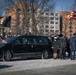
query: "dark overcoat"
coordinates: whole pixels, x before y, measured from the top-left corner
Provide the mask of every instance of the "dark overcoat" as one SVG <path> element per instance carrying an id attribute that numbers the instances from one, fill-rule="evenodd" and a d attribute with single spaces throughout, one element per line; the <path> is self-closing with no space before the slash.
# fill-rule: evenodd
<path id="1" fill-rule="evenodd" d="M 57 53 L 57 50 L 59 50 L 59 41 L 58 40 L 54 40 L 52 46 L 53 44 L 53 52 L 56 53 Z"/>

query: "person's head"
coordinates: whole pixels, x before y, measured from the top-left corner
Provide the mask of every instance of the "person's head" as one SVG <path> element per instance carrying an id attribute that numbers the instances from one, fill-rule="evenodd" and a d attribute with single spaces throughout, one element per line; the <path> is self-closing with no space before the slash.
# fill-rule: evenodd
<path id="1" fill-rule="evenodd" d="M 54 38 L 54 41 L 58 40 L 57 39 L 56 35 Z"/>
<path id="2" fill-rule="evenodd" d="M 58 38 L 59 38 L 59 35 L 55 36 Z"/>
<path id="3" fill-rule="evenodd" d="M 64 34 L 63 36 L 62 34 L 62 38 L 65 38 Z"/>

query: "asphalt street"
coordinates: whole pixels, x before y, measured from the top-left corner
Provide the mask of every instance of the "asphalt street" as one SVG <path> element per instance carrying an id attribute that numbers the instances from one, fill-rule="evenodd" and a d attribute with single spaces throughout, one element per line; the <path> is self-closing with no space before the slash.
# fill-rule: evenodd
<path id="1" fill-rule="evenodd" d="M 76 75 L 76 65 L 68 65 L 64 66 L 51 67 L 47 68 L 49 67 L 46 68 L 36 69 L 30 70 L 18 71 L 14 72 L 16 71 L 12 72 L 8 72 L 0 74 L 1 75 Z"/>
<path id="2" fill-rule="evenodd" d="M 56 59 L 58 60 L 50 59 L 44 60 L 38 59 L 36 60 L 23 60 L 17 61 L 3 62 L 1 60 L 0 65 L 0 75 L 76 75 L 76 60 L 69 60 L 71 59 L 62 60 Z M 30 66 L 25 66 L 28 65 Z"/>

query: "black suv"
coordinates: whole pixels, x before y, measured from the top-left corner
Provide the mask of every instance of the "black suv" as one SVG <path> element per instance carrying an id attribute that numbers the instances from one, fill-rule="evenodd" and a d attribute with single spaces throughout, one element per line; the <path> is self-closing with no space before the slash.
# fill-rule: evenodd
<path id="1" fill-rule="evenodd" d="M 44 36 L 40 36 L 28 35 L 24 35 L 20 36 L 13 36 L 4 40 L 3 42 L 0 42 L 0 56 L 3 60 L 8 61 L 12 59 L 12 58 L 16 56 L 16 57 L 18 56 L 33 57 L 40 56 L 42 56 L 40 57 L 45 59 L 52 55 L 52 51 L 53 53 L 51 46 L 52 48 L 52 44 L 48 37 Z"/>

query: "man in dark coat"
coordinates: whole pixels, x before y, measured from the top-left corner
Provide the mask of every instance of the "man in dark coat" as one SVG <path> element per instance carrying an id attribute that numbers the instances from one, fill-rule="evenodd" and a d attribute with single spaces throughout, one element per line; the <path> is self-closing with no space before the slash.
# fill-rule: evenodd
<path id="1" fill-rule="evenodd" d="M 70 53 L 71 57 L 70 55 L 72 61 L 73 60 L 75 59 L 76 46 L 76 33 L 73 33 L 73 35 L 70 39 L 70 45 L 71 55 Z"/>
<path id="2" fill-rule="evenodd" d="M 70 58 L 70 38 L 68 36 L 66 39 L 66 43 L 67 45 L 66 50 L 68 53 L 68 58 Z"/>
<path id="3" fill-rule="evenodd" d="M 59 48 L 59 40 L 57 36 L 53 38 L 55 39 L 54 40 L 52 46 L 53 44 L 53 56 L 55 53 L 56 57 L 54 58 L 57 58 L 57 54 L 58 56 L 57 52 Z"/>
<path id="4" fill-rule="evenodd" d="M 62 38 L 61 36 L 59 40 L 60 44 L 59 47 L 60 45 L 59 49 L 60 47 L 59 54 L 59 58 L 62 59 L 63 58 L 64 60 L 65 56 L 65 52 L 66 44 L 66 40 L 64 36 L 62 34 Z"/>

